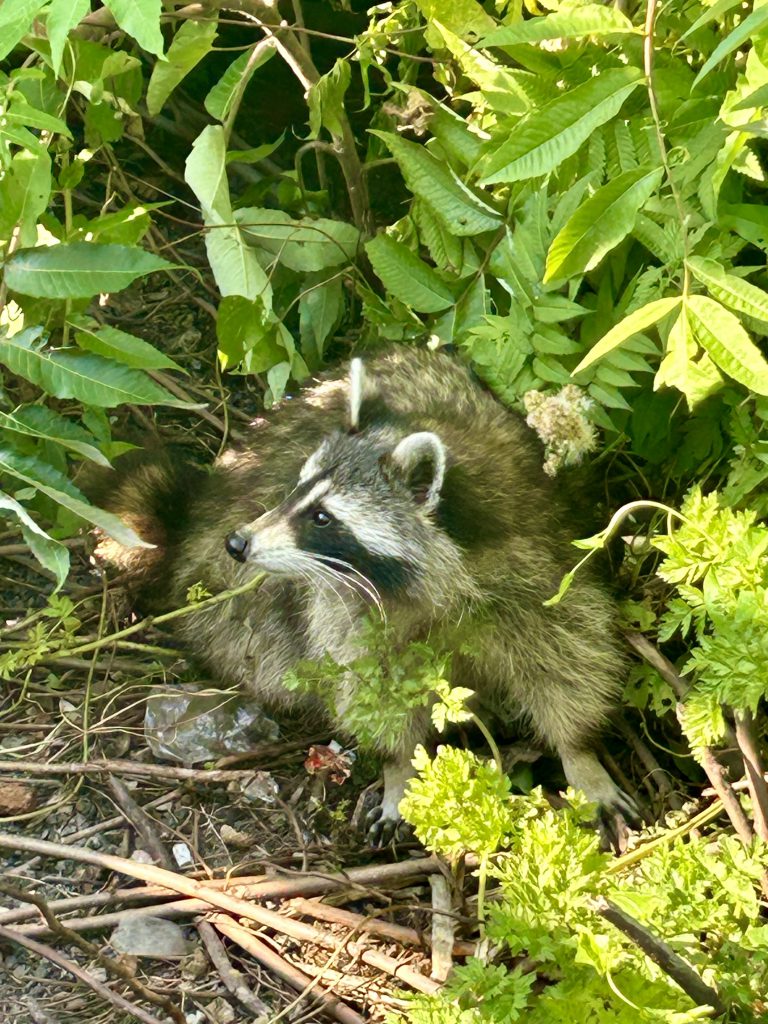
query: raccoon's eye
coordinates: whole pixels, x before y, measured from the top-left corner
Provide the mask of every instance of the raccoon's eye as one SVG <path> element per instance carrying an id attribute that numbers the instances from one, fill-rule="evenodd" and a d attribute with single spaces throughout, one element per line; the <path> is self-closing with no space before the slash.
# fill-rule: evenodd
<path id="1" fill-rule="evenodd" d="M 314 524 L 319 527 L 324 527 L 330 525 L 332 518 L 327 512 L 322 509 L 316 508 L 311 513 L 311 517 Z"/>

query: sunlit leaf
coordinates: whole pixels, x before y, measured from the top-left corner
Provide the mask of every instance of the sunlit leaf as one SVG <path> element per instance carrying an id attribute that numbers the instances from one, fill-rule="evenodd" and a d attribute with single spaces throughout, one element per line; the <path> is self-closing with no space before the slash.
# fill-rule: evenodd
<path id="1" fill-rule="evenodd" d="M 113 245 L 101 245 L 89 242 L 72 243 L 18 250 L 5 264 L 5 282 L 9 290 L 40 298 L 89 298 L 98 293 L 107 293 L 121 290 L 138 278 L 160 270 L 173 269 L 173 264 L 153 254 L 136 247 Z"/>
<path id="2" fill-rule="evenodd" d="M 687 263 L 695 277 L 706 286 L 711 296 L 731 309 L 768 324 L 768 293 L 739 277 L 727 273 L 724 267 L 715 260 L 696 257 L 690 257 Z"/>
<path id="3" fill-rule="evenodd" d="M 498 46 L 508 46 L 553 39 L 572 40 L 590 36 L 598 36 L 619 33 L 635 33 L 640 32 L 625 15 L 615 8 L 596 4 L 587 4 L 570 10 L 557 11 L 546 16 L 518 21 L 514 24 L 499 27 L 481 40 L 478 47 Z"/>
<path id="4" fill-rule="evenodd" d="M 160 27 L 161 26 L 162 0 L 106 0 L 105 5 L 112 13 L 119 26 L 134 39 L 146 51 L 161 58 L 163 53 L 163 38 Z"/>
<path id="5" fill-rule="evenodd" d="M 634 311 L 613 327 L 601 340 L 597 342 L 572 373 L 576 375 L 623 343 L 635 334 L 639 333 L 660 320 L 674 310 L 681 302 L 680 296 L 655 300 Z"/>
<path id="6" fill-rule="evenodd" d="M 69 322 L 76 330 L 76 339 L 80 347 L 120 363 L 140 369 L 173 369 L 181 372 L 185 372 L 175 361 L 147 342 L 112 326 L 95 322 L 86 317 L 72 317 Z"/>
<path id="7" fill-rule="evenodd" d="M 164 61 L 158 61 L 154 66 L 147 89 L 146 100 L 150 115 L 156 115 L 161 110 L 171 93 L 186 76 L 211 50 L 218 28 L 217 20 L 209 15 L 205 21 L 185 20 L 174 36 Z"/>
<path id="8" fill-rule="evenodd" d="M 578 208 L 555 237 L 548 253 L 544 280 L 561 279 L 584 273 L 594 268 L 633 228 L 637 213 L 658 186 L 663 173 L 662 169 L 645 167 L 625 172 L 599 189 Z"/>
<path id="9" fill-rule="evenodd" d="M 606 71 L 553 100 L 542 109 L 529 114 L 499 146 L 488 145 L 489 153 L 481 160 L 477 169 L 481 176 L 480 185 L 522 180 L 546 174 L 578 150 L 596 128 L 617 114 L 626 99 L 642 80 L 642 73 L 639 69 L 628 67 Z"/>
<path id="10" fill-rule="evenodd" d="M 403 303 L 420 312 L 437 312 L 446 308 L 455 301 L 453 292 L 434 270 L 416 256 L 408 247 L 384 234 L 380 234 L 366 244 L 366 250 L 372 266 L 388 290 Z"/>
<path id="11" fill-rule="evenodd" d="M 65 546 L 52 538 L 39 525 L 24 506 L 11 496 L 0 490 L 0 508 L 13 513 L 20 522 L 24 538 L 37 560 L 56 577 L 57 588 L 62 586 L 69 572 L 69 552 Z"/>
<path id="12" fill-rule="evenodd" d="M 696 339 L 720 369 L 747 388 L 761 395 L 768 395 L 768 363 L 742 326 L 737 317 L 713 299 L 700 295 L 691 295 L 688 301 L 689 314 Z"/>

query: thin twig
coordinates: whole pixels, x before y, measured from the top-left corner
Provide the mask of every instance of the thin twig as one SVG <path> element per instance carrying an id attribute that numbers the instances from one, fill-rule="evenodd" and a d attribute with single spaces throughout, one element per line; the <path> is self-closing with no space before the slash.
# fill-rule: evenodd
<path id="1" fill-rule="evenodd" d="M 244 1008 L 258 1020 L 262 1020 L 268 1016 L 270 1012 L 266 1004 L 253 993 L 246 983 L 243 974 L 232 966 L 230 962 L 223 944 L 210 924 L 204 920 L 197 922 L 197 929 L 202 941 L 211 960 L 225 987 Z"/>
<path id="2" fill-rule="evenodd" d="M 705 983 L 693 969 L 665 941 L 651 933 L 646 927 L 604 897 L 599 897 L 591 902 L 592 909 L 624 934 L 670 977 L 694 1002 L 698 1006 L 710 1006 L 718 1017 L 725 1012 L 725 1007 L 716 990 Z"/>
<path id="3" fill-rule="evenodd" d="M 221 915 L 217 915 L 212 921 L 218 930 L 240 946 L 282 980 L 301 993 L 311 990 L 312 999 L 320 1005 L 322 1009 L 342 1024 L 365 1024 L 364 1019 L 353 1009 L 333 995 L 316 985 L 312 988 L 314 980 L 288 962 L 247 928 Z"/>
<path id="4" fill-rule="evenodd" d="M 113 798 L 129 823 L 133 826 L 141 839 L 145 849 L 152 857 L 154 861 L 169 870 L 173 869 L 174 865 L 169 853 L 159 836 L 151 818 L 133 798 L 124 783 L 117 777 L 111 775 L 105 780 Z"/>
<path id="5" fill-rule="evenodd" d="M 109 773 L 121 775 L 144 776 L 153 778 L 192 781 L 206 783 L 219 783 L 245 779 L 256 774 L 253 769 L 208 770 L 156 764 L 146 764 L 117 759 L 111 760 L 105 759 L 86 762 L 76 762 L 50 763 L 26 761 L 0 761 L 0 774 L 21 772 L 45 776 L 72 775 L 98 775 Z"/>
<path id="6" fill-rule="evenodd" d="M 751 796 L 755 832 L 764 841 L 768 841 L 768 787 L 765 780 L 763 767 L 754 734 L 751 712 L 735 710 L 736 740 L 742 756 L 745 768 L 747 785 Z"/>
<path id="7" fill-rule="evenodd" d="M 159 1019 L 141 1007 L 135 1005 L 99 981 L 73 961 L 69 960 L 50 947 L 19 933 L 12 929 L 0 925 L 0 941 L 15 943 L 44 958 L 75 977 L 106 1001 L 145 1024 L 164 1024 Z"/>

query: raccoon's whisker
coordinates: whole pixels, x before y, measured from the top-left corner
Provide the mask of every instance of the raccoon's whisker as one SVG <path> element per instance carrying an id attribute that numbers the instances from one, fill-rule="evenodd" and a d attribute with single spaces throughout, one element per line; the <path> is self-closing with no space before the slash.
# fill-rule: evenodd
<path id="1" fill-rule="evenodd" d="M 320 555 L 315 556 L 324 563 L 328 569 L 332 571 L 339 577 L 344 579 L 353 584 L 373 601 L 382 619 L 386 621 L 386 615 L 380 593 L 371 580 L 349 563 L 343 560 L 329 556 Z M 345 575 L 335 568 L 336 565 L 342 566 L 351 575 Z"/>
<path id="2" fill-rule="evenodd" d="M 336 575 L 323 570 L 326 568 L 314 563 L 311 567 L 307 566 L 306 570 L 302 572 L 302 577 L 311 584 L 318 582 L 323 582 L 330 588 L 338 599 L 340 603 L 345 609 L 350 625 L 354 622 L 353 616 L 345 604 L 341 595 L 334 585 L 337 579 Z M 344 578 L 337 580 L 347 586 L 349 590 L 355 590 Z"/>

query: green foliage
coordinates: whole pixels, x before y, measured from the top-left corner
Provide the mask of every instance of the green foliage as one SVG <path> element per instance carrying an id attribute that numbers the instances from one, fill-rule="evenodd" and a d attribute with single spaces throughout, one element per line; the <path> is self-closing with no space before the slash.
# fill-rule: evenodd
<path id="1" fill-rule="evenodd" d="M 111 294 L 155 273 L 183 287 L 198 273 L 159 254 L 156 231 L 167 203 L 141 203 L 124 174 L 164 122 L 193 127 L 194 141 L 176 140 L 171 160 L 191 191 L 216 296 L 215 371 L 257 377 L 266 407 L 331 358 L 386 341 L 454 346 L 504 403 L 530 416 L 568 391 L 590 418 L 579 428 L 590 443 L 600 434 L 606 501 L 619 511 L 606 530 L 582 544 L 588 559 L 619 532 L 629 540 L 624 570 L 636 588 L 627 618 L 670 651 L 688 677 L 682 724 L 695 753 L 725 737 L 731 722 L 763 710 L 768 673 L 768 455 L 768 227 L 764 143 L 768 88 L 768 7 L 725 0 L 658 5 L 650 45 L 645 47 L 646 6 L 564 1 L 482 4 L 473 0 L 402 0 L 372 7 L 358 37 L 317 62 L 318 37 L 281 27 L 281 43 L 219 23 L 219 4 L 175 13 L 157 0 L 109 0 L 85 29 L 86 0 L 5 0 L 0 6 L 0 362 L 5 376 L 0 401 L 0 512 L 61 586 L 69 568 L 66 538 L 90 523 L 131 544 L 140 538 L 88 502 L 69 478 L 82 461 L 105 467 L 126 446 L 112 440 L 110 414 L 124 405 L 186 407 L 169 378 L 188 363 L 103 320 Z M 664 840 L 614 873 L 584 824 L 592 811 L 578 804 L 557 813 L 538 797 L 514 797 L 498 766 L 444 747 L 433 760 L 422 751 L 404 808 L 426 845 L 454 859 L 471 850 L 480 860 L 480 917 L 487 877 L 496 885 L 483 927 L 500 954 L 459 967 L 440 995 L 414 999 L 406 1017 L 413 1022 L 687 1022 L 704 1017 L 664 974 L 592 911 L 590 899 L 606 895 L 664 938 L 719 989 L 735 1022 L 764 1015 L 766 932 L 754 894 L 764 850 L 743 848 L 725 836 Z M 364 744 L 396 747 L 408 714 L 430 715 L 438 728 L 469 719 L 469 691 L 449 685 L 447 654 L 418 643 L 398 652 L 373 628 L 354 663 L 299 666 L 289 684 L 335 702 L 355 686 L 345 719 Z M 55 596 L 1 666 L 9 675 L 70 644 L 79 624 L 75 612 Z M 250 102 L 258 94 L 279 109 L 272 73 L 279 60 L 297 76 L 306 106 L 262 130 Z M 678 698 L 652 669 L 635 665 L 625 688 L 629 705 L 668 720 Z M 667 513 L 672 527 L 642 546 L 644 526 L 631 517 L 648 508 Z M 244 52 L 220 64 L 230 30 Z M 564 453 L 574 439 L 561 422 L 553 434 Z M 536 973 L 502 960 L 511 953 L 530 957 Z M 196 213 L 183 206 L 173 222 L 195 223 Z M 267 26 L 277 9 L 255 0 Z"/>

